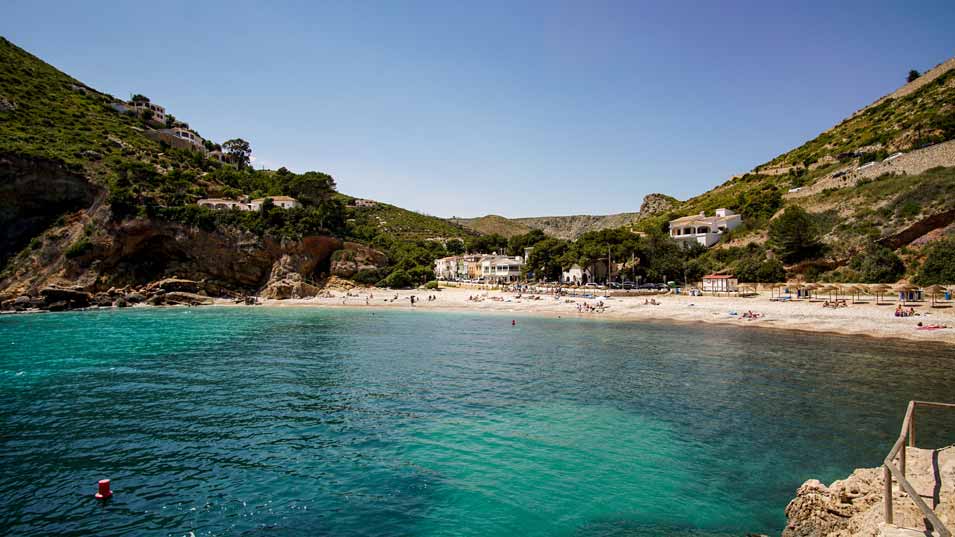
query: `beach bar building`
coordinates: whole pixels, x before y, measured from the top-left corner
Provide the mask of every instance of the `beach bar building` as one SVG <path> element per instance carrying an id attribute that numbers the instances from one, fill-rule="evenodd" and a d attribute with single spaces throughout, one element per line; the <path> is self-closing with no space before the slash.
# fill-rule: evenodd
<path id="1" fill-rule="evenodd" d="M 720 274 L 712 274 L 702 277 L 702 290 L 705 292 L 712 292 L 717 293 L 724 292 L 729 293 L 738 291 L 738 279 L 732 275 Z"/>

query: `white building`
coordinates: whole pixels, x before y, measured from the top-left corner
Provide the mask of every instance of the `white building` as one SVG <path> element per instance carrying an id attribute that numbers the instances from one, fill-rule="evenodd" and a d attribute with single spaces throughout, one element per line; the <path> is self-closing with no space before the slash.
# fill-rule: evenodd
<path id="1" fill-rule="evenodd" d="M 694 242 L 698 243 L 706 247 L 710 247 L 720 241 L 724 233 L 736 228 L 743 223 L 741 216 L 728 209 L 720 208 L 715 211 L 715 216 L 706 217 L 704 212 L 691 216 L 675 219 L 669 223 L 671 237 L 679 242 L 682 246 L 687 247 Z"/>
<path id="2" fill-rule="evenodd" d="M 481 277 L 485 282 L 496 283 L 506 283 L 519 281 L 523 264 L 523 258 L 519 256 L 486 256 L 481 261 Z"/>
<path id="3" fill-rule="evenodd" d="M 562 271 L 561 283 L 571 285 L 583 285 L 588 283 L 607 280 L 607 268 L 606 261 L 598 260 L 591 265 L 586 267 L 576 264 L 567 269 Z"/>
<path id="4" fill-rule="evenodd" d="M 256 211 L 260 210 L 266 199 L 271 199 L 274 205 L 283 209 L 288 209 L 297 208 L 302 206 L 300 202 L 294 198 L 287 196 L 272 196 L 267 198 L 260 198 L 252 200 L 249 204 L 250 210 Z"/>
<path id="5" fill-rule="evenodd" d="M 200 199 L 197 203 L 201 206 L 219 210 L 234 209 L 247 211 L 250 210 L 247 203 L 231 199 L 223 198 L 208 198 L 204 199 Z"/>
<path id="6" fill-rule="evenodd" d="M 175 137 L 185 141 L 199 148 L 204 148 L 204 140 L 196 133 L 188 129 L 181 127 L 174 127 L 174 128 L 162 130 L 165 132 Z"/>
<path id="7" fill-rule="evenodd" d="M 208 198 L 197 201 L 198 205 L 218 210 L 233 209 L 247 211 L 260 211 L 265 198 L 261 198 L 250 201 L 239 201 L 231 199 L 221 198 Z M 295 198 L 286 196 L 276 196 L 271 198 L 275 206 L 284 209 L 289 209 L 302 206 Z"/>
<path id="8" fill-rule="evenodd" d="M 440 258 L 434 261 L 435 266 L 434 267 L 435 279 L 440 280 L 449 281 L 458 279 L 457 276 L 457 271 L 459 256 L 452 256 L 448 257 Z"/>
<path id="9" fill-rule="evenodd" d="M 151 121 L 160 124 L 164 124 L 166 120 L 166 116 L 164 107 L 145 101 L 130 101 L 127 106 L 141 115 L 145 113 L 148 109 L 152 114 Z"/>
<path id="10" fill-rule="evenodd" d="M 702 290 L 705 292 L 712 292 L 716 293 L 723 292 L 736 292 L 738 289 L 738 279 L 732 275 L 714 274 L 703 276 L 702 281 Z"/>

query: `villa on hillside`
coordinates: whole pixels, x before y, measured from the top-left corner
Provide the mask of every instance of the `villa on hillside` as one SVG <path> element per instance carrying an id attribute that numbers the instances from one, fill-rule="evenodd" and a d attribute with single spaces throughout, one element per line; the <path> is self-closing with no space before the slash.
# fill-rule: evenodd
<path id="1" fill-rule="evenodd" d="M 138 101 L 129 101 L 126 105 L 127 108 L 141 115 L 145 114 L 147 110 L 152 113 L 151 121 L 160 124 L 165 124 L 166 119 L 166 115 L 164 107 L 147 101 L 136 100 Z"/>
<path id="2" fill-rule="evenodd" d="M 265 199 L 271 199 L 275 206 L 284 209 L 288 209 L 301 207 L 301 203 L 294 198 L 287 196 L 276 196 L 269 198 L 259 198 L 251 201 L 243 200 L 237 200 L 225 198 L 209 198 L 201 199 L 197 202 L 199 206 L 207 207 L 212 209 L 223 210 L 259 211 L 264 203 Z"/>
<path id="3" fill-rule="evenodd" d="M 670 221 L 669 225 L 671 237 L 679 242 L 684 248 L 695 242 L 707 247 L 712 246 L 720 241 L 724 233 L 736 228 L 742 224 L 741 216 L 726 208 L 720 208 L 715 210 L 715 216 L 706 217 L 704 212 L 700 212 L 699 215 L 687 216 Z"/>

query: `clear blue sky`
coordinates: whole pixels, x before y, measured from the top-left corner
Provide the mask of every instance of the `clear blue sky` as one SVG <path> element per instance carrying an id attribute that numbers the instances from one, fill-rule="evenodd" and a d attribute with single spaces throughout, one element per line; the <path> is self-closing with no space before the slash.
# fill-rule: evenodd
<path id="1" fill-rule="evenodd" d="M 0 21 L 0 34 L 93 87 L 123 97 L 142 92 L 215 142 L 240 136 L 252 142 L 257 166 L 326 171 L 336 177 L 341 191 L 441 216 L 597 214 L 637 210 L 645 193 L 662 192 L 686 199 L 802 143 L 902 83 L 910 67 L 925 70 L 955 54 L 955 1 L 893 2 L 511 2 L 392 1 L 320 3 L 179 1 L 106 3 L 5 0 Z"/>

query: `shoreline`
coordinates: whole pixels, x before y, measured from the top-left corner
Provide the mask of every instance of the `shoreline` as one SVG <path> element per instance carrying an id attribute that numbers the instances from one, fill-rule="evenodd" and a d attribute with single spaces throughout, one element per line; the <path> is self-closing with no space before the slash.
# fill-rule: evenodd
<path id="1" fill-rule="evenodd" d="M 600 300 L 564 296 L 558 300 L 541 294 L 540 300 L 519 299 L 511 292 L 441 288 L 441 290 L 415 290 L 391 291 L 383 289 L 366 289 L 349 291 L 356 296 L 346 297 L 344 291 L 335 292 L 333 297 L 315 297 L 303 299 L 263 300 L 260 305 L 267 307 L 303 307 L 365 309 L 493 314 L 523 316 L 621 321 L 696 323 L 793 331 L 808 333 L 864 336 L 868 338 L 940 343 L 955 346 L 955 308 L 951 302 L 944 302 L 940 308 L 932 308 L 930 301 L 905 305 L 914 307 L 919 315 L 914 317 L 894 317 L 895 303 L 884 302 L 878 305 L 871 302 L 861 302 L 837 309 L 823 308 L 823 301 L 805 301 L 772 302 L 766 292 L 748 297 L 726 296 L 655 295 L 651 297 L 614 297 Z M 605 307 L 602 312 L 578 312 L 577 303 L 594 305 L 602 301 Z M 918 322 L 928 325 L 934 324 L 947 325 L 946 329 L 918 330 Z M 214 307 L 244 306 L 224 300 L 216 300 Z M 756 319 L 747 319 L 742 316 L 747 310 L 761 315 Z M 413 295 L 421 300 L 412 307 L 408 298 Z M 654 298 L 659 305 L 644 304 L 645 299 Z M 474 296 L 485 297 L 479 301 L 468 300 Z M 438 298 L 431 302 L 426 299 L 432 294 Z"/>

